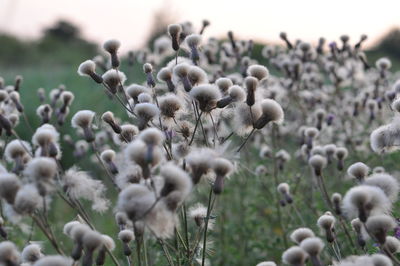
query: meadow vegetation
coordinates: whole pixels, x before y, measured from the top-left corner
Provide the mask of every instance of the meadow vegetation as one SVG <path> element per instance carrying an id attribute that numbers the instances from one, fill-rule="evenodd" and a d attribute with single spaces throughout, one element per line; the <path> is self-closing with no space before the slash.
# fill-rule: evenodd
<path id="1" fill-rule="evenodd" d="M 285 32 L 280 33 L 281 45 L 264 45 L 241 39 L 229 30 L 226 39 L 204 38 L 203 34 L 210 25 L 207 20 L 198 28 L 188 22 L 166 26 L 163 33 L 153 37 L 149 47 L 126 54 L 120 54 L 121 42 L 109 39 L 100 49 L 80 37 L 78 29 L 63 21 L 46 30 L 43 39 L 28 44 L 8 36 L 0 37 L 7 44 L 0 51 L 0 118 L 1 148 L 0 183 L 1 212 L 0 221 L 0 265 L 7 265 L 255 265 L 262 266 L 285 265 L 357 265 L 400 265 L 400 234 L 398 205 L 399 181 L 398 167 L 400 140 L 400 83 L 398 51 L 394 48 L 399 32 L 393 31 L 374 49 L 363 51 L 366 35 L 351 41 L 347 35 L 340 36 L 340 42 L 329 42 L 322 38 L 315 44 L 293 39 Z"/>

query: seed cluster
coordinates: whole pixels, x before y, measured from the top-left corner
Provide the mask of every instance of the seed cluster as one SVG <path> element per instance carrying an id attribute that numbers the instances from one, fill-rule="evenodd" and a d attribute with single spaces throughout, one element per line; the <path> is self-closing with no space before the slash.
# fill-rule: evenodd
<path id="1" fill-rule="evenodd" d="M 191 23 L 169 25 L 165 34 L 154 41 L 153 50 L 128 54 L 129 64 L 141 64 L 143 80 L 129 80 L 123 71 L 124 57 L 118 52 L 122 44 L 117 40 L 109 40 L 102 45 L 107 58 L 101 56 L 83 62 L 78 68 L 78 74 L 92 79 L 115 104 L 115 109 L 96 113 L 88 105 L 73 114 L 69 113 L 76 96 L 64 86 L 51 90 L 48 100 L 44 89 L 37 90 L 40 103 L 37 110 L 40 126 L 33 128 L 27 118 L 20 94 L 24 87 L 21 76 L 16 77 L 14 85 L 7 85 L 0 79 L 0 132 L 4 149 L 0 166 L 0 196 L 2 203 L 0 222 L 0 265 L 155 265 L 209 265 L 214 259 L 229 256 L 215 237 L 219 249 L 213 250 L 212 236 L 221 235 L 235 213 L 226 211 L 233 200 L 225 196 L 237 190 L 244 217 L 251 202 L 247 200 L 261 193 L 263 201 L 255 205 L 266 213 L 256 215 L 271 240 L 253 261 L 257 261 L 259 266 L 286 265 L 399 265 L 400 242 L 395 208 L 400 187 L 396 172 L 378 165 L 381 161 L 377 155 L 390 157 L 400 146 L 400 97 L 400 79 L 390 71 L 391 61 L 382 57 L 372 67 L 361 49 L 366 35 L 352 46 L 347 35 L 341 36 L 341 43 L 328 43 L 322 37 L 316 47 L 302 41 L 292 42 L 286 33 L 279 34 L 286 46 L 264 46 L 262 56 L 268 68 L 253 58 L 254 42 L 235 39 L 234 32 L 228 32 L 227 41 L 221 42 L 214 38 L 204 40 L 203 33 L 211 23 L 204 21 L 198 34 Z M 73 150 L 74 166 L 65 170 L 62 150 L 69 145 Z M 54 202 L 71 209 L 77 218 L 62 221 Z M 49 255 L 35 239 L 40 231 L 58 255 Z M 21 118 L 32 135 L 30 140 L 22 140 L 16 132 Z M 80 160 L 90 156 L 94 169 L 81 169 Z M 116 232 L 108 235 L 101 233 L 103 223 L 112 224 Z M 61 129 L 70 126 L 77 132 L 74 136 L 63 134 Z M 236 228 L 242 242 L 250 241 L 241 233 L 249 229 Z M 69 241 L 68 245 L 59 239 L 61 230 Z M 254 183 L 257 191 L 248 191 L 247 183 Z M 278 256 L 272 255 L 269 249 L 280 252 Z M 104 214 L 98 222 L 95 213 Z M 21 234 L 9 233 L 18 228 Z"/>

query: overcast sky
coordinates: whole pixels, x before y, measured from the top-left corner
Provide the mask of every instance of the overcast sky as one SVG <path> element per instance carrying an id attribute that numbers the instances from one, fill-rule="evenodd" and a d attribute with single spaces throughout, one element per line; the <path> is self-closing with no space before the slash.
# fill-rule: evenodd
<path id="1" fill-rule="evenodd" d="M 202 19 L 206 18 L 211 21 L 211 26 L 207 31 L 207 36 L 224 36 L 228 30 L 233 30 L 238 37 L 277 41 L 279 32 L 286 31 L 291 38 L 300 38 L 307 41 L 316 41 L 321 35 L 330 40 L 337 40 L 340 35 L 344 33 L 349 34 L 354 42 L 365 32 L 370 38 L 369 44 L 387 32 L 389 28 L 400 25 L 400 0 L 370 0 L 366 1 L 358 0 L 337 0 L 333 1 L 321 0 L 184 0 L 26 0 L 0 0 L 0 30 L 15 34 L 25 38 L 33 38 L 39 36 L 42 28 L 51 24 L 59 18 L 67 19 L 80 26 L 85 37 L 98 42 L 113 38 L 121 40 L 124 49 L 139 48 L 146 38 L 155 11 L 163 8 L 175 16 L 178 22 L 188 20 L 192 21 L 195 25 L 200 26 Z"/>

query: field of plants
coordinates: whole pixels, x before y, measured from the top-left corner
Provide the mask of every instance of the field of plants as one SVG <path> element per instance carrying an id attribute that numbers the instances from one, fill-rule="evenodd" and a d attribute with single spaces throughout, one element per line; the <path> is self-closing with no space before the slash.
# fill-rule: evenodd
<path id="1" fill-rule="evenodd" d="M 385 266 L 400 265 L 400 214 L 398 209 L 400 128 L 400 82 L 399 63 L 377 53 L 364 53 L 365 35 L 354 41 L 344 34 L 337 43 L 320 38 L 316 45 L 294 39 L 282 31 L 280 45 L 262 45 L 240 39 L 229 30 L 226 40 L 203 37 L 210 24 L 205 20 L 199 29 L 190 23 L 172 24 L 145 49 L 126 54 L 119 51 L 124 44 L 112 39 L 104 43 L 99 54 L 92 58 L 81 58 L 81 64 L 63 65 L 40 63 L 40 55 L 36 64 L 0 68 L 0 238 L 0 265 L 10 266 L 133 265 L 143 266 L 154 265 L 256 265 L 260 266 L 291 265 Z M 61 53 L 71 53 L 75 51 L 65 46 Z"/>

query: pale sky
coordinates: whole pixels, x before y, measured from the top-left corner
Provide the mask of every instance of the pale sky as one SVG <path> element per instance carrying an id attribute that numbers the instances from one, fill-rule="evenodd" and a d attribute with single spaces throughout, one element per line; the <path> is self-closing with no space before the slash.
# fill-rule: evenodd
<path id="1" fill-rule="evenodd" d="M 321 35 L 330 40 L 337 40 L 341 34 L 349 34 L 353 42 L 357 41 L 360 35 L 364 33 L 369 36 L 369 44 L 384 34 L 390 28 L 395 26 L 400 27 L 400 0 L 337 0 L 331 1 L 323 0 L 172 0 L 21 0 L 0 0 L 0 30 L 15 34 L 24 38 L 33 38 L 39 36 L 42 28 L 51 24 L 59 18 L 68 19 L 81 27 L 84 36 L 100 43 L 113 37 L 121 40 L 123 49 L 139 48 L 147 36 L 147 32 L 152 22 L 154 12 L 162 7 L 176 16 L 178 22 L 189 20 L 199 27 L 203 18 L 210 20 L 211 24 L 207 31 L 206 36 L 225 36 L 228 30 L 234 31 L 236 36 L 243 38 L 251 38 L 257 40 L 265 40 L 278 41 L 279 32 L 285 31 L 291 39 L 301 38 L 306 41 L 316 41 Z"/>

